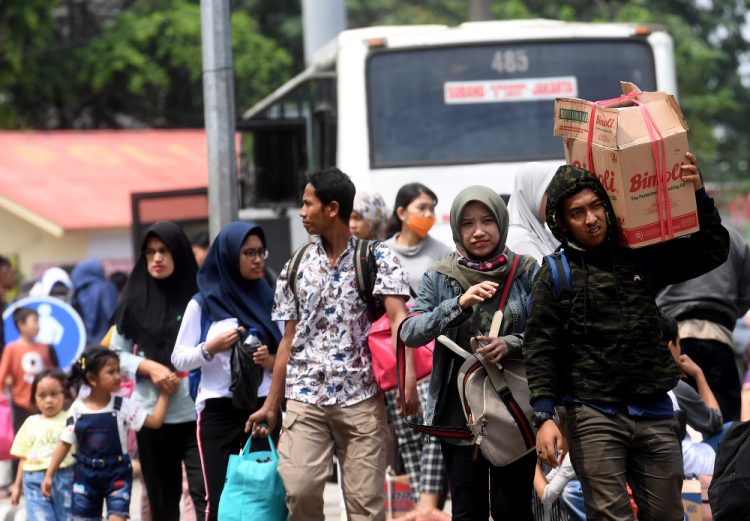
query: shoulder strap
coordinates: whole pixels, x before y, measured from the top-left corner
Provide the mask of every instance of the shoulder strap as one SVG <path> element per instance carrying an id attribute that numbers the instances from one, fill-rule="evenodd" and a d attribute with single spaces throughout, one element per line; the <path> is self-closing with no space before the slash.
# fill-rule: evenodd
<path id="1" fill-rule="evenodd" d="M 357 289 L 363 299 L 367 301 L 367 290 L 369 285 L 370 279 L 368 272 L 370 257 L 371 255 L 370 246 L 373 241 L 367 240 L 357 240 L 355 244 L 355 255 L 354 259 L 355 275 Z"/>
<path id="2" fill-rule="evenodd" d="M 550 255 L 545 256 L 544 260 L 550 268 L 551 273 L 556 292 L 560 296 L 569 300 L 573 290 L 570 265 L 563 249 L 558 251 Z"/>
<path id="3" fill-rule="evenodd" d="M 554 253 L 544 257 L 544 261 L 550 268 L 551 273 L 555 290 L 560 300 L 560 304 L 563 309 L 570 310 L 573 294 L 574 293 L 570 266 L 566 255 L 564 249 L 559 249 Z M 570 315 L 565 322 L 564 330 L 568 331 Z"/>
<path id="4" fill-rule="evenodd" d="M 354 259 L 355 277 L 357 288 L 360 298 L 366 302 L 369 317 L 371 321 L 377 320 L 383 311 L 382 306 L 379 305 L 373 293 L 377 276 L 377 267 L 375 255 L 375 250 L 381 241 L 374 240 L 357 240 L 355 247 L 355 255 Z"/>
<path id="5" fill-rule="evenodd" d="M 298 274 L 301 262 L 305 254 L 313 245 L 313 243 L 309 242 L 296 250 L 290 259 L 287 274 L 287 282 L 294 296 L 295 302 L 295 306 L 298 311 L 299 305 L 298 297 L 296 292 L 297 274 Z"/>
<path id="6" fill-rule="evenodd" d="M 115 396 L 114 400 L 113 409 L 116 411 L 120 411 L 122 406 L 123 401 L 123 397 L 121 396 Z"/>
<path id="7" fill-rule="evenodd" d="M 433 436 L 456 439 L 472 439 L 472 433 L 466 427 L 430 426 L 411 422 L 405 417 L 401 420 L 414 430 Z M 405 354 L 406 356 L 406 347 L 400 336 L 401 328 L 408 318 L 399 325 L 397 337 L 397 344 L 396 363 L 398 387 L 401 403 L 401 407 L 405 410 L 404 388 L 406 365 Z M 455 345 L 446 344 L 447 347 L 463 357 L 469 354 Z M 442 343 L 443 339 L 439 337 L 438 341 Z M 455 350 L 457 348 L 459 352 Z"/>
<path id="8" fill-rule="evenodd" d="M 504 290 L 499 303 L 498 310 L 502 310 L 504 307 L 508 297 L 512 284 L 514 280 L 515 272 L 521 256 L 519 255 L 515 255 L 510 269 L 506 280 Z"/>

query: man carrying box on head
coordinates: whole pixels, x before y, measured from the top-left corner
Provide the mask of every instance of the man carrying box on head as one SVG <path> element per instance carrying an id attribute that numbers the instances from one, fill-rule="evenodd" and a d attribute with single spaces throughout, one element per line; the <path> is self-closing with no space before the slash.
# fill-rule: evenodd
<path id="1" fill-rule="evenodd" d="M 587 519 L 633 520 L 626 484 L 631 485 L 641 521 L 677 521 L 683 519 L 681 498 L 682 460 L 674 423 L 672 405 L 667 393 L 677 384 L 678 372 L 659 327 L 655 296 L 661 287 L 700 275 L 722 263 L 727 256 L 729 239 L 712 201 L 703 188 L 693 154 L 686 154 L 688 164 L 682 166 L 682 180 L 694 186 L 700 230 L 690 236 L 638 249 L 627 249 L 618 243 L 619 226 L 610 201 L 596 174 L 571 166 L 561 166 L 548 188 L 547 225 L 561 242 L 563 255 L 546 260 L 533 287 L 531 315 L 526 326 L 524 354 L 535 419 L 538 455 L 547 465 L 558 466 L 570 446 L 572 463 L 583 487 Z M 566 413 L 565 438 L 556 422 L 555 405 L 564 405 Z M 569 266 L 570 278 L 565 277 L 565 260 Z"/>

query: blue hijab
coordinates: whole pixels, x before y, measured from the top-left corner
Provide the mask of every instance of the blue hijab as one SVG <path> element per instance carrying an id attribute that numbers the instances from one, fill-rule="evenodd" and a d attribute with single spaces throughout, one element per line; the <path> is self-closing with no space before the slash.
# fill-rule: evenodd
<path id="1" fill-rule="evenodd" d="M 205 302 L 205 308 L 211 321 L 217 321 L 229 318 L 236 318 L 241 326 L 246 328 L 253 327 L 258 330 L 260 338 L 268 347 L 270 352 L 275 353 L 281 338 L 281 333 L 276 323 L 270 319 L 274 295 L 273 289 L 265 278 L 253 281 L 245 279 L 240 274 L 240 256 L 241 246 L 250 234 L 258 235 L 265 248 L 267 242 L 261 226 L 251 222 L 233 222 L 222 228 L 212 245 L 198 273 L 197 280 L 199 290 Z"/>

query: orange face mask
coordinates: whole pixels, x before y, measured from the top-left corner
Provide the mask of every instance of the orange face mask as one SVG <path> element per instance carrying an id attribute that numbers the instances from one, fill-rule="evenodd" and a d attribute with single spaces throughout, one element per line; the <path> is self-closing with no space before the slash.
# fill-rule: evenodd
<path id="1" fill-rule="evenodd" d="M 405 223 L 405 224 L 421 238 L 423 239 L 428 233 L 433 226 L 435 222 L 435 216 L 428 217 L 424 217 L 412 215 L 409 215 Z"/>

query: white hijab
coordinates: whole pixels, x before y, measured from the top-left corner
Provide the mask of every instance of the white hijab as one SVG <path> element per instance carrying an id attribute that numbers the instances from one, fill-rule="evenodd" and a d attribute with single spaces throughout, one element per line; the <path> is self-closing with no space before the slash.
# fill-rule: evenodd
<path id="1" fill-rule="evenodd" d="M 513 190 L 511 194 L 508 206 L 509 218 L 509 229 L 506 243 L 509 248 L 516 253 L 534 257 L 540 265 L 544 256 L 553 253 L 560 243 L 553 235 L 545 223 L 540 220 L 539 216 L 542 200 L 549 184 L 553 177 L 558 167 L 536 162 L 530 162 L 522 166 L 515 177 Z"/>
<path id="2" fill-rule="evenodd" d="M 66 271 L 59 267 L 53 267 L 46 270 L 40 280 L 36 282 L 29 292 L 30 296 L 38 297 L 43 296 L 49 296 L 55 283 L 60 283 L 67 287 L 68 291 L 72 294 L 73 290 L 73 284 L 70 277 Z"/>

